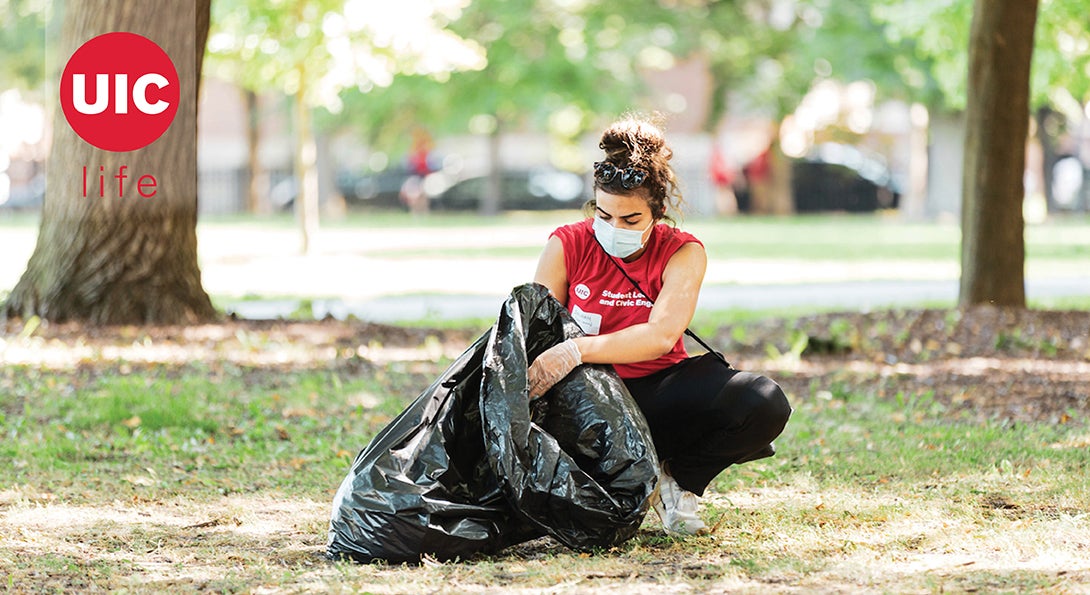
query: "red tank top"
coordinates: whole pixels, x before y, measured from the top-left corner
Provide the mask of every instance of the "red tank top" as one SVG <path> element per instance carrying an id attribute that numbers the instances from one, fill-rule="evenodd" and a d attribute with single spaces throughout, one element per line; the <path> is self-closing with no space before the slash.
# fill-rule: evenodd
<path id="1" fill-rule="evenodd" d="M 568 285 L 567 307 L 582 329 L 589 335 L 607 334 L 649 320 L 652 305 L 608 259 L 615 261 L 647 292 L 652 301 L 657 299 L 663 285 L 662 274 L 669 260 L 681 246 L 688 242 L 702 243 L 694 236 L 665 224 L 657 224 L 652 231 L 643 254 L 633 262 L 627 263 L 608 255 L 595 240 L 591 218 L 580 222 L 560 227 L 551 234 L 562 241 Z M 671 351 L 656 359 L 628 364 L 614 364 L 620 378 L 636 378 L 648 375 L 677 363 L 689 356 L 680 337 Z"/>

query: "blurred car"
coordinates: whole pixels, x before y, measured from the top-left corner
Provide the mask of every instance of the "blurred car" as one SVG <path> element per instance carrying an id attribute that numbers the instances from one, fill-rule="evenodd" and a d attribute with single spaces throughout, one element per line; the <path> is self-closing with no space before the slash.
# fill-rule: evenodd
<path id="1" fill-rule="evenodd" d="M 272 176 L 275 180 L 271 185 L 268 196 L 269 204 L 274 211 L 283 211 L 285 212 L 294 210 L 294 202 L 298 194 L 299 190 L 297 181 L 294 175 L 289 174 L 285 176 Z"/>
<path id="2" fill-rule="evenodd" d="M 853 146 L 834 143 L 826 143 L 817 146 L 806 156 L 792 162 L 792 190 L 796 211 L 801 213 L 827 211 L 868 212 L 884 209 L 894 209 L 898 206 L 901 192 L 885 162 L 878 156 L 870 155 Z"/>
<path id="3" fill-rule="evenodd" d="M 1086 188 L 1087 176 L 1090 171 L 1075 155 L 1064 155 L 1057 160 L 1052 169 L 1051 183 L 1052 195 L 1055 209 L 1067 211 L 1076 210 L 1090 210 L 1090 189 Z"/>
<path id="4" fill-rule="evenodd" d="M 531 210 L 580 209 L 588 197 L 584 177 L 571 172 L 547 168 L 527 170 L 506 170 L 500 173 L 501 209 L 506 210 Z M 430 207 L 436 210 L 478 210 L 488 182 L 487 176 L 476 176 L 457 181 L 430 196 Z"/>
<path id="5" fill-rule="evenodd" d="M 401 197 L 401 190 L 406 181 L 414 174 L 407 168 L 401 167 L 392 167 L 384 170 L 359 172 L 342 171 L 337 176 L 337 188 L 344 197 L 348 207 L 406 209 L 407 207 Z"/>
<path id="6" fill-rule="evenodd" d="M 869 154 L 856 147 L 835 143 L 826 143 L 815 146 L 806 156 L 791 161 L 791 185 L 795 211 L 799 213 L 837 211 L 860 212 L 872 212 L 876 210 L 897 208 L 901 195 L 900 186 L 880 156 Z M 735 189 L 739 210 L 745 212 L 752 212 L 752 199 L 747 174 L 747 183 Z"/>

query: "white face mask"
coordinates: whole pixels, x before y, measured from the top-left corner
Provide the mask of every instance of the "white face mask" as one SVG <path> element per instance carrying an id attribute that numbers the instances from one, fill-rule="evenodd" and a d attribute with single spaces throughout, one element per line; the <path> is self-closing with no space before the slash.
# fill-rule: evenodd
<path id="1" fill-rule="evenodd" d="M 609 255 L 619 258 L 625 258 L 635 253 L 644 246 L 643 235 L 654 223 L 653 219 L 645 229 L 641 230 L 620 229 L 611 225 L 599 217 L 595 217 L 592 226 L 597 240 Z"/>

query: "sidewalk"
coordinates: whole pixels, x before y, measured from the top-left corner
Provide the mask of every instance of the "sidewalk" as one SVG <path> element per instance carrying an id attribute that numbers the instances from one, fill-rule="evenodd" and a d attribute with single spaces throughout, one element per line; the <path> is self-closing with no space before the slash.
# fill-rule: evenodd
<path id="1" fill-rule="evenodd" d="M 749 310 L 792 307 L 837 308 L 860 311 L 944 303 L 952 307 L 956 304 L 958 293 L 958 280 L 921 280 L 911 281 L 879 280 L 875 281 L 843 281 L 839 282 L 748 285 L 706 285 L 701 292 L 698 304 L 698 310 L 719 310 L 734 309 Z M 406 321 L 495 318 L 507 293 L 487 294 L 436 294 L 380 297 L 361 300 L 326 299 L 312 301 L 313 315 L 318 318 L 329 316 L 340 319 L 352 315 L 362 320 L 387 323 Z M 1052 298 L 1090 295 L 1090 277 L 1083 279 L 1044 279 L 1027 281 L 1028 298 Z M 244 318 L 269 319 L 288 316 L 298 309 L 300 301 L 287 299 L 229 303 L 226 309 Z"/>
<path id="2" fill-rule="evenodd" d="M 298 255 L 298 232 L 293 228 L 250 224 L 201 226 L 198 230 L 203 285 L 208 292 L 226 305 L 227 310 L 247 318 L 278 318 L 297 312 L 302 299 L 310 300 L 315 316 L 354 317 L 380 322 L 474 318 L 493 319 L 511 288 L 532 280 L 540 248 L 557 221 L 536 218 L 484 229 L 449 227 L 323 228 L 309 256 Z M 804 307 L 861 310 L 957 302 L 959 268 L 957 263 L 937 260 L 909 260 L 855 259 L 850 261 L 742 258 L 711 254 L 698 308 L 704 310 Z M 1027 294 L 1030 299 L 1090 295 L 1090 278 L 1083 263 L 1072 260 L 1053 260 L 1027 267 Z M 38 228 L 18 226 L 0 229 L 0 291 L 10 290 L 19 279 L 33 250 Z"/>

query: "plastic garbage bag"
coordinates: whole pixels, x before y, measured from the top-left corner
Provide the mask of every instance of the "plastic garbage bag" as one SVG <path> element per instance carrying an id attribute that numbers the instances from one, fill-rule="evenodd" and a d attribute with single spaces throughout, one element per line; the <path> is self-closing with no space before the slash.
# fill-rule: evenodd
<path id="1" fill-rule="evenodd" d="M 634 535 L 644 519 L 659 467 L 644 417 L 610 366 L 582 365 L 534 403 L 527 403 L 527 364 L 552 345 L 582 333 L 567 311 L 538 284 L 516 287 L 503 306 L 496 324 L 464 353 L 358 455 L 334 497 L 327 552 L 332 558 L 348 557 L 359 561 L 418 562 L 424 554 L 444 561 L 497 550 L 548 534 L 569 547 L 583 550 L 620 543 Z"/>

